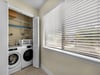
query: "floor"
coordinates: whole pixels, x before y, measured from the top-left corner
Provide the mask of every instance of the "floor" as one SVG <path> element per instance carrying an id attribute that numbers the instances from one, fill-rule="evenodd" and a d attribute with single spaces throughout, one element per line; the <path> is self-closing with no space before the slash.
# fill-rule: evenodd
<path id="1" fill-rule="evenodd" d="M 13 74 L 11 75 L 47 75 L 43 70 L 34 68 L 35 67 L 29 66 L 31 67 L 28 67 L 24 69 Z"/>

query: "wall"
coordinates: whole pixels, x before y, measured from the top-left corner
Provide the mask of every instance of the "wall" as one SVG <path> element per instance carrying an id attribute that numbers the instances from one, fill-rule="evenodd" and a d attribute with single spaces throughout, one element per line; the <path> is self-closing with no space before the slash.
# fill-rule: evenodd
<path id="1" fill-rule="evenodd" d="M 8 40 L 8 35 L 7 37 L 8 33 L 8 28 L 7 21 L 8 23 L 7 17 L 8 19 L 7 11 L 8 13 L 7 7 L 7 3 L 4 2 L 4 0 L 0 0 L 0 14 L 1 12 L 0 17 L 0 26 L 1 24 L 0 31 L 0 75 L 8 75 L 8 42 L 7 44 Z"/>
<path id="2" fill-rule="evenodd" d="M 100 75 L 100 64 L 94 63 L 94 62 L 83 59 L 82 59 L 75 57 L 64 54 L 58 52 L 52 51 L 48 49 L 42 48 L 41 46 L 41 67 L 46 71 L 51 74 L 48 75 Z M 39 15 L 41 16 L 41 32 L 43 32 L 43 24 L 42 20 L 43 16 L 44 15 L 58 4 L 62 1 L 58 0 L 48 0 L 43 7 L 41 7 Z M 43 33 L 41 33 L 41 39 L 43 39 L 42 37 Z M 42 40 L 41 42 L 43 42 Z"/>
<path id="3" fill-rule="evenodd" d="M 18 43 L 19 40 L 24 39 L 32 39 L 32 29 L 33 21 L 32 23 L 33 19 L 29 17 L 14 11 L 10 10 L 9 11 L 9 25 L 10 23 L 9 28 L 9 46 L 13 46 L 17 44 L 15 43 Z M 13 18 L 13 14 L 14 12 L 15 16 Z M 11 13 L 11 11 L 12 11 L 12 12 Z M 24 28 L 25 27 L 27 28 Z"/>
<path id="4" fill-rule="evenodd" d="M 42 68 L 47 69 L 51 74 L 48 75 L 100 75 L 100 64 L 95 63 L 90 61 L 78 58 L 64 54 L 58 52 L 52 51 L 51 50 L 42 48 L 42 54 L 41 55 L 42 59 L 41 57 L 42 63 Z"/>
<path id="5" fill-rule="evenodd" d="M 42 16 L 44 15 L 55 7 L 57 7 L 55 6 L 62 2 L 62 0 L 49 0 L 40 8 L 39 13 L 39 15 Z"/>
<path id="6" fill-rule="evenodd" d="M 35 15 L 33 16 L 38 15 L 38 11 L 31 6 L 27 4 L 21 0 L 8 0 L 8 3 L 13 6 L 19 9 L 24 11 L 24 13 L 27 13 Z"/>

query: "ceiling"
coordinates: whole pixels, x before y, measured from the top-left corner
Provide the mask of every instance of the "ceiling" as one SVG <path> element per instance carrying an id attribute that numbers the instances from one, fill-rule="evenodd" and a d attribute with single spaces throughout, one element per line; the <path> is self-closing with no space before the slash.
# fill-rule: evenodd
<path id="1" fill-rule="evenodd" d="M 39 9 L 47 0 L 21 0 L 23 1 L 28 4 L 29 4 L 35 8 Z"/>

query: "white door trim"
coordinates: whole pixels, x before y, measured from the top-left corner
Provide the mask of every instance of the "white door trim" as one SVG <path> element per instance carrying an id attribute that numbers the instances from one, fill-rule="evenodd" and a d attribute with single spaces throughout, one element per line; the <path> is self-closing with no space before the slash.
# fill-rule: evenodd
<path id="1" fill-rule="evenodd" d="M 1 50 L 0 55 L 0 75 L 8 75 L 8 3 L 6 1 L 2 0 L 0 0 L 0 26 L 1 24 L 0 31 L 0 36 L 1 34 L 0 39 L 0 52 Z"/>
<path id="2" fill-rule="evenodd" d="M 38 35 L 40 35 L 39 31 L 40 33 L 39 22 L 39 17 L 34 17 L 33 20 L 33 66 L 37 68 L 41 67 L 40 66 L 40 36 Z"/>

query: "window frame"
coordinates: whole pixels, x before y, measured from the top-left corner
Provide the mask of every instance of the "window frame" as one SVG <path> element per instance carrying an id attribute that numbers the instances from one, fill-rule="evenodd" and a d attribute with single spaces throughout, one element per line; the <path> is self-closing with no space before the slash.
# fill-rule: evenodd
<path id="1" fill-rule="evenodd" d="M 43 38 L 42 44 L 42 48 L 56 52 L 60 53 L 71 56 L 81 59 L 94 62 L 95 63 L 100 63 L 100 59 L 93 57 L 84 55 L 80 53 L 80 54 L 73 51 L 73 52 L 69 50 L 64 50 L 62 46 L 61 49 L 50 47 L 46 46 L 46 41 L 45 43 L 46 39 L 45 26 L 46 25 L 43 25 L 42 30 L 42 35 L 43 33 L 42 40 Z M 44 17 L 46 15 L 50 13 L 47 13 L 47 14 L 43 15 L 43 18 L 41 19 L 44 19 Z M 44 20 L 43 20 L 42 20 L 42 24 L 44 24 Z M 56 7 L 51 10 L 51 11 L 55 9 Z M 59 3 L 58 7 L 60 5 Z M 62 3 L 64 3 L 63 1 Z M 63 42 L 63 39 L 62 40 Z M 61 42 L 61 44 L 62 44 L 62 43 Z"/>

